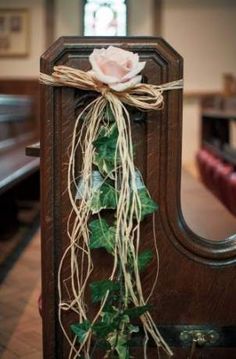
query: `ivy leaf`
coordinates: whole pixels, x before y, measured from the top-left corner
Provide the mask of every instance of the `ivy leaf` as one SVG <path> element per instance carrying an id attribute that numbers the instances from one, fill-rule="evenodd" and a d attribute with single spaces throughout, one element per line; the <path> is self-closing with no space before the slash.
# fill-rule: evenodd
<path id="1" fill-rule="evenodd" d="M 108 338 L 108 340 L 112 348 L 114 348 L 117 353 L 119 359 L 128 359 L 130 358 L 129 353 L 129 349 L 126 335 L 118 334 L 116 332 Z"/>
<path id="2" fill-rule="evenodd" d="M 113 322 L 109 324 L 105 322 L 101 321 L 98 321 L 97 323 L 93 325 L 93 329 L 96 334 L 99 338 L 106 338 L 109 334 L 115 330 L 116 330 L 116 324 L 117 323 Z"/>
<path id="3" fill-rule="evenodd" d="M 119 336 L 116 344 L 115 349 L 118 355 L 118 358 L 121 359 L 128 359 L 130 358 L 129 353 L 129 349 L 126 337 Z"/>
<path id="4" fill-rule="evenodd" d="M 135 326 L 131 324 L 128 326 L 128 330 L 129 334 L 136 333 L 138 333 L 140 329 L 138 326 Z"/>
<path id="5" fill-rule="evenodd" d="M 101 338 L 105 338 L 109 335 L 108 334 L 114 331 L 114 324 L 110 324 L 110 325 L 101 321 L 100 321 L 93 325 L 93 330 L 98 337 Z"/>
<path id="6" fill-rule="evenodd" d="M 90 288 L 92 293 L 92 302 L 95 303 L 100 302 L 104 297 L 107 293 L 109 290 L 109 292 L 113 292 L 119 290 L 119 283 L 111 281 L 112 280 L 103 280 L 101 281 L 93 282 L 90 284 Z"/>
<path id="7" fill-rule="evenodd" d="M 90 205 L 90 209 L 92 212 L 92 214 L 95 214 L 99 212 L 103 209 L 115 209 L 117 204 L 116 193 L 115 188 L 109 184 L 107 183 L 103 183 L 100 187 L 95 190 L 94 191 L 92 196 Z"/>
<path id="8" fill-rule="evenodd" d="M 115 169 L 116 165 L 115 160 L 117 144 L 118 134 L 118 130 L 116 124 L 113 124 L 108 130 L 103 127 L 100 131 L 98 138 L 93 143 L 96 150 L 95 157 L 94 155 L 93 163 L 98 167 L 99 171 L 103 174 L 108 174 L 113 180 L 114 178 L 111 172 Z M 119 158 L 118 153 L 116 160 L 119 164 Z"/>
<path id="9" fill-rule="evenodd" d="M 94 191 L 101 187 L 104 182 L 104 178 L 101 175 L 99 171 L 97 171 L 93 170 L 91 175 L 92 183 L 92 191 Z M 78 183 L 76 196 L 75 199 L 79 199 L 79 200 L 83 198 L 86 199 L 88 199 L 84 197 L 85 187 L 85 182 L 83 178 L 81 178 Z"/>
<path id="10" fill-rule="evenodd" d="M 90 222 L 89 227 L 90 231 L 91 231 L 89 247 L 92 249 L 101 248 L 105 248 L 109 253 L 113 253 L 114 249 L 115 237 L 115 227 L 110 227 L 105 219 L 98 219 Z"/>
<path id="11" fill-rule="evenodd" d="M 117 319 L 120 315 L 119 311 L 116 307 L 112 306 L 107 306 L 103 307 L 107 309 L 103 311 L 101 315 L 102 319 L 102 321 L 108 324 L 111 324 L 114 320 L 117 321 Z"/>
<path id="12" fill-rule="evenodd" d="M 149 305 L 145 305 L 143 306 L 139 306 L 131 308 L 126 309 L 124 312 L 125 315 L 129 316 L 130 319 L 132 319 L 140 317 L 142 315 L 152 307 Z"/>
<path id="13" fill-rule="evenodd" d="M 82 343 L 83 343 L 84 340 L 87 333 L 91 327 L 90 321 L 86 320 L 84 322 L 80 323 L 78 323 L 70 325 L 70 327 L 72 331 L 77 337 L 79 342 Z"/>
<path id="14" fill-rule="evenodd" d="M 146 250 L 142 252 L 138 255 L 138 268 L 140 272 L 144 271 L 151 261 L 153 257 L 153 254 L 151 250 Z"/>
<path id="15" fill-rule="evenodd" d="M 146 188 L 145 187 L 139 190 L 138 191 L 139 196 L 141 203 L 141 220 L 147 215 L 152 213 L 156 211 L 158 208 L 158 206 L 153 200 L 150 196 Z"/>
<path id="16" fill-rule="evenodd" d="M 102 126 L 99 132 L 99 134 L 97 138 L 93 143 L 93 144 L 98 151 L 101 150 L 105 151 L 106 153 L 106 150 L 108 147 L 113 150 L 114 150 L 115 152 L 117 143 L 118 135 L 118 129 L 116 124 L 113 124 L 113 125 L 107 128 L 107 127 Z M 106 154 L 109 155 L 109 153 Z"/>
<path id="17" fill-rule="evenodd" d="M 98 337 L 102 337 L 105 338 L 109 335 L 108 334 L 118 330 L 120 322 L 119 317 L 120 315 L 118 310 L 114 307 L 110 307 L 109 310 L 110 311 L 104 310 L 101 315 L 102 319 L 93 325 L 93 329 Z"/>

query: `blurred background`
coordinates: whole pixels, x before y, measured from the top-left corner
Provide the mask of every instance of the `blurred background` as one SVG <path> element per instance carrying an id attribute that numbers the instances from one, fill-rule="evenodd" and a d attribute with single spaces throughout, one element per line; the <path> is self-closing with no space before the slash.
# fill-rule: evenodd
<path id="1" fill-rule="evenodd" d="M 234 235 L 236 231 L 236 93 L 236 0 L 60 0 L 0 0 L 0 214 L 0 322 L 5 324 L 0 324 L 0 358 L 41 358 L 41 325 L 36 303 L 40 293 L 39 172 L 39 158 L 25 156 L 25 148 L 39 141 L 39 112 L 40 108 L 38 75 L 40 55 L 59 37 L 68 35 L 95 36 L 107 35 L 114 36 L 162 36 L 184 57 L 183 139 L 182 152 L 182 184 L 181 193 L 183 214 L 190 228 L 202 236 L 211 240 L 220 240 Z M 214 226 L 208 220 L 210 212 L 216 219 Z M 36 152 L 29 149 L 27 154 L 35 154 L 38 150 L 36 145 Z M 31 345 L 26 338 L 30 338 Z"/>

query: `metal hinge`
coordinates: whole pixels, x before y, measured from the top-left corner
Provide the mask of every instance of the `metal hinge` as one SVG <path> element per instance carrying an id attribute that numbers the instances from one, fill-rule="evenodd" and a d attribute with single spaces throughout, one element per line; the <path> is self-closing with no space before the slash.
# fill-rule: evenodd
<path id="1" fill-rule="evenodd" d="M 210 325 L 157 325 L 157 327 L 163 337 L 167 342 L 169 346 L 174 347 L 191 348 L 194 343 L 195 346 L 214 347 L 222 347 L 229 348 L 235 347 L 236 343 L 236 326 L 227 326 L 221 327 Z M 140 334 L 134 337 L 132 341 L 134 345 L 142 345 L 142 337 L 140 330 Z M 149 345 L 152 346 L 151 339 Z"/>

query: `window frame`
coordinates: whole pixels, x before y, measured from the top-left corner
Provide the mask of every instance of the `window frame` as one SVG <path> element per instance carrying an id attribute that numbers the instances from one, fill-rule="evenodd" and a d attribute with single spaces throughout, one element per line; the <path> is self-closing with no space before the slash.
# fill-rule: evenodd
<path id="1" fill-rule="evenodd" d="M 87 35 L 85 35 L 85 6 L 87 2 L 87 0 L 82 0 L 82 36 L 86 36 L 87 38 Z M 126 7 L 126 36 L 129 36 L 129 0 L 124 0 Z M 114 37 L 118 37 L 120 36 L 116 36 Z M 108 36 L 111 37 L 113 36 Z M 98 35 L 97 37 L 99 37 Z"/>

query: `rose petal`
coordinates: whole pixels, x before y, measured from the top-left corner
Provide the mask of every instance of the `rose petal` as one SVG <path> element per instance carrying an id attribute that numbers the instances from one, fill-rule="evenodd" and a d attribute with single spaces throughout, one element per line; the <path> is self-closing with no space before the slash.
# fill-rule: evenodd
<path id="1" fill-rule="evenodd" d="M 113 46 L 109 46 L 106 51 L 106 54 L 107 58 L 114 60 L 117 62 L 118 61 L 123 64 L 128 60 L 126 59 L 131 59 L 135 54 L 132 53 L 132 52 L 119 48 Z"/>
<path id="2" fill-rule="evenodd" d="M 133 78 L 126 82 L 124 82 L 113 84 L 109 84 L 109 87 L 113 90 L 117 92 L 121 92 L 129 88 L 133 87 L 137 84 L 141 82 L 143 76 L 139 75 L 134 77 Z"/>
<path id="3" fill-rule="evenodd" d="M 146 62 L 141 62 L 139 63 L 128 73 L 122 78 L 122 81 L 126 81 L 130 79 L 138 74 L 142 71 L 146 64 Z"/>
<path id="4" fill-rule="evenodd" d="M 100 64 L 100 68 L 103 74 L 107 76 L 115 77 L 116 78 L 116 82 L 120 82 L 125 75 L 127 75 L 127 71 L 128 72 L 124 67 L 117 63 L 117 61 L 111 60 L 108 59 L 108 60 Z"/>
<path id="5" fill-rule="evenodd" d="M 89 60 L 92 66 L 92 70 L 94 71 L 94 76 L 95 74 L 96 79 L 106 84 L 112 83 L 116 83 L 117 82 L 117 78 L 113 76 L 109 76 L 104 74 L 101 70 L 99 66 L 97 61 L 96 56 L 98 56 L 97 53 L 96 48 L 90 56 L 89 55 Z"/>

